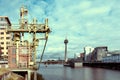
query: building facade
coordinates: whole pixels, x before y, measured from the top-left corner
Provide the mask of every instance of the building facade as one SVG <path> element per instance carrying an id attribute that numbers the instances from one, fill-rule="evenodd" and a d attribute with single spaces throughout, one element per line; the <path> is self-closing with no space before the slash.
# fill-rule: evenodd
<path id="1" fill-rule="evenodd" d="M 8 57 L 8 64 L 10 68 L 19 68 L 20 67 L 20 68 L 28 68 L 31 61 L 32 59 L 30 48 L 27 47 L 27 46 L 19 46 L 19 48 L 18 49 L 19 51 L 18 51 L 18 55 L 16 55 L 16 50 L 17 49 L 16 46 L 10 46 L 8 48 L 9 53 L 8 54 L 9 57 Z M 17 60 L 16 60 L 18 58 L 18 62 L 17 62 Z M 17 63 L 18 63 L 18 66 Z M 17 56 L 19 56 L 17 57 Z"/>
<path id="2" fill-rule="evenodd" d="M 89 46 L 85 46 L 87 47 L 84 47 L 84 60 L 85 62 L 90 61 L 91 58 L 90 57 L 91 53 L 93 52 L 94 48 Z"/>
<path id="3" fill-rule="evenodd" d="M 107 56 L 108 50 L 106 46 L 102 46 L 104 47 L 96 47 L 92 53 L 92 55 L 91 60 L 97 62 L 95 61 L 100 61 L 104 58 L 103 57 Z"/>
<path id="4" fill-rule="evenodd" d="M 0 45 L 2 53 L 1 57 L 2 56 L 8 56 L 8 46 L 11 42 L 12 38 L 11 35 L 12 37 L 11 33 L 7 32 L 6 33 L 6 28 L 11 26 L 11 23 L 8 17 L 6 16 L 0 16 Z"/>
<path id="5" fill-rule="evenodd" d="M 108 50 L 107 46 L 103 46 L 99 47 L 93 48 L 95 49 L 91 51 L 91 50 L 92 49 L 88 48 L 84 50 L 88 50 L 89 53 L 86 54 L 85 52 L 85 62 L 101 62 L 103 58 L 107 56 Z"/>

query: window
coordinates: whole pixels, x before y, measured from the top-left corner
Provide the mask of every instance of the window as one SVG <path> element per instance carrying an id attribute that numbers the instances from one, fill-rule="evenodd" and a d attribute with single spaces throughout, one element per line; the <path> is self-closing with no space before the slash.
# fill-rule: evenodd
<path id="1" fill-rule="evenodd" d="M 12 51 L 13 54 L 17 53 L 16 52 L 16 48 L 13 48 Z"/>
<path id="2" fill-rule="evenodd" d="M 10 39 L 10 37 L 6 37 L 6 39 Z"/>
<path id="3" fill-rule="evenodd" d="M 5 24 L 0 24 L 0 26 L 5 26 Z M 5 29 L 5 28 L 4 27 L 4 29 Z"/>
<path id="4" fill-rule="evenodd" d="M 10 42 L 6 42 L 7 45 L 11 43 Z"/>
<path id="5" fill-rule="evenodd" d="M 4 34 L 4 32 L 1 32 L 1 34 Z"/>
<path id="6" fill-rule="evenodd" d="M 21 54 L 27 54 L 28 53 L 28 49 L 27 48 L 23 48 L 22 50 L 21 48 Z"/>
<path id="7" fill-rule="evenodd" d="M 12 58 L 12 63 L 16 63 L 16 59 L 14 58 Z"/>
<path id="8" fill-rule="evenodd" d="M 1 37 L 0 39 L 3 40 L 4 38 L 5 37 Z"/>
<path id="9" fill-rule="evenodd" d="M 6 34 L 11 34 L 8 32 L 6 32 Z"/>
<path id="10" fill-rule="evenodd" d="M 4 42 L 1 42 L 1 44 L 4 44 Z"/>
<path id="11" fill-rule="evenodd" d="M 5 48 L 8 49 L 8 47 Z"/>
<path id="12" fill-rule="evenodd" d="M 4 18 L 2 17 L 1 16 L 0 21 L 4 21 Z"/>
<path id="13" fill-rule="evenodd" d="M 1 49 L 4 49 L 4 47 L 1 47 Z"/>

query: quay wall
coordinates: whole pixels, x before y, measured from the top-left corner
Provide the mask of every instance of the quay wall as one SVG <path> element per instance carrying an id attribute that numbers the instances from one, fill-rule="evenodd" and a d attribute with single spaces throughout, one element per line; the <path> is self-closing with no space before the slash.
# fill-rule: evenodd
<path id="1" fill-rule="evenodd" d="M 120 70 L 120 63 L 83 63 L 83 66 L 92 67 L 101 68 L 112 69 L 116 70 Z"/>

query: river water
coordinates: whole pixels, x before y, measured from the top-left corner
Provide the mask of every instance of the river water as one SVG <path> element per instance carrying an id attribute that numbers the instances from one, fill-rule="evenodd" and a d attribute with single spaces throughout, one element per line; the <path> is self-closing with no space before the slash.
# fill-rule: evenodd
<path id="1" fill-rule="evenodd" d="M 49 65 L 46 67 L 45 65 L 41 65 L 40 70 L 39 68 L 38 73 L 40 73 L 45 80 L 120 80 L 120 71 L 112 70 L 97 68 L 83 67 L 79 68 L 75 68 L 65 67 L 62 65 Z"/>

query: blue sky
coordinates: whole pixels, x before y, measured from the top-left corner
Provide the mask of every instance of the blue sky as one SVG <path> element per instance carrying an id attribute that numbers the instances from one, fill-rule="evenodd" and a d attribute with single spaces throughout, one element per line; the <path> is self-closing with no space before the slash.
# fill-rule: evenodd
<path id="1" fill-rule="evenodd" d="M 19 10 L 22 5 L 25 5 L 29 10 L 30 15 L 28 15 L 28 18 L 31 22 L 32 18 L 36 17 L 40 23 L 44 23 L 44 19 L 47 18 L 49 19 L 49 27 L 51 28 L 52 32 L 49 36 L 49 39 L 45 53 L 44 58 L 49 58 L 47 59 L 62 57 L 64 56 L 64 40 L 67 35 L 68 41 L 69 39 L 68 48 L 68 57 L 73 57 L 75 53 L 79 53 L 83 52 L 83 47 L 88 46 L 96 47 L 101 46 L 108 46 L 108 49 L 111 51 L 115 50 L 119 50 L 120 46 L 119 44 L 120 42 L 120 18 L 120 0 L 11 0 L 0 0 L 0 15 L 3 16 L 8 16 L 10 19 L 12 24 L 17 23 L 18 23 L 19 15 Z M 41 51 L 43 47 L 40 47 L 44 44 L 43 42 L 45 41 L 40 41 L 40 45 L 38 53 L 41 53 Z"/>

